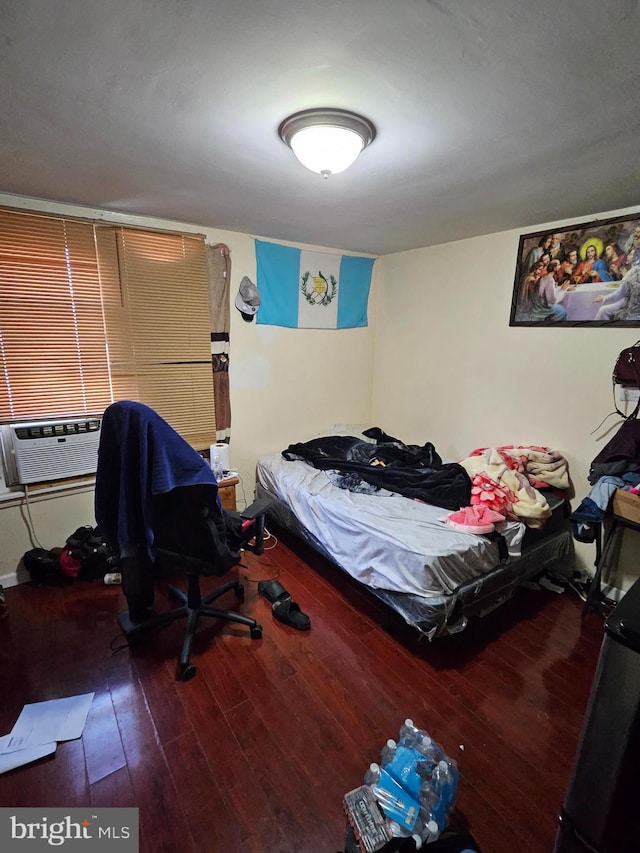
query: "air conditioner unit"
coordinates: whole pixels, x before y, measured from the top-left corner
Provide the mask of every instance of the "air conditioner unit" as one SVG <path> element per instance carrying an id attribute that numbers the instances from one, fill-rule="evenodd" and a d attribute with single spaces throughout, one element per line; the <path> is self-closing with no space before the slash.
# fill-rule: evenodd
<path id="1" fill-rule="evenodd" d="M 38 421 L 1 425 L 0 430 L 7 485 L 36 483 L 93 473 L 96 471 L 101 424 L 100 416 L 72 420 Z"/>

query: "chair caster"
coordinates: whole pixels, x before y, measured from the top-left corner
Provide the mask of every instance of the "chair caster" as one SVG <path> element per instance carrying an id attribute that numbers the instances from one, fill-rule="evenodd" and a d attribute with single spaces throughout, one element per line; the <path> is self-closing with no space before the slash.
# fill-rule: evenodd
<path id="1" fill-rule="evenodd" d="M 250 633 L 251 639 L 261 639 L 263 630 L 261 625 L 257 625 L 254 627 L 252 627 Z"/>
<path id="2" fill-rule="evenodd" d="M 176 676 L 176 680 L 181 681 L 187 681 L 192 679 L 196 674 L 197 671 L 196 666 L 190 663 L 186 664 L 180 664 L 179 662 L 177 669 Z"/>

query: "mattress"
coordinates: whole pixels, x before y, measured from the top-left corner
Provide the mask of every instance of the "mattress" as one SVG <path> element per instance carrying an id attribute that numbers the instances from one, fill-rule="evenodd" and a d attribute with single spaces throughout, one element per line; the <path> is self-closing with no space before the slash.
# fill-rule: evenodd
<path id="1" fill-rule="evenodd" d="M 564 500 L 549 500 L 553 513 L 543 531 L 530 531 L 520 522 L 506 522 L 496 525 L 508 548 L 507 562 L 501 562 L 498 543 L 487 537 L 455 531 L 440 520 L 447 514 L 446 510 L 382 490 L 376 494 L 362 494 L 338 488 L 332 484 L 330 473 L 316 469 L 302 461 L 287 461 L 279 453 L 258 459 L 257 476 L 260 491 L 277 499 L 269 513 L 276 521 L 304 539 L 402 616 L 404 620 L 430 638 L 464 629 L 470 615 L 482 615 L 510 597 L 518 584 L 570 555 L 573 539 L 564 518 Z"/>

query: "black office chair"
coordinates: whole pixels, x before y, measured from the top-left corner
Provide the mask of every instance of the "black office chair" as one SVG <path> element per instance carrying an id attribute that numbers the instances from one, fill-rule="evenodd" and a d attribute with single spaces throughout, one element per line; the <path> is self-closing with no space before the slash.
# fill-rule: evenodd
<path id="1" fill-rule="evenodd" d="M 245 592 L 241 582 L 234 580 L 205 595 L 201 594 L 200 577 L 225 574 L 240 561 L 241 548 L 259 555 L 263 552 L 265 511 L 270 502 L 261 498 L 240 514 L 222 510 L 217 493 L 216 479 L 207 462 L 149 407 L 125 400 L 108 407 L 103 416 L 96 477 L 95 507 L 97 523 L 107 539 L 120 554 L 120 568 L 128 610 L 119 614 L 118 621 L 130 647 L 135 645 L 155 630 L 184 617 L 187 623 L 176 674 L 177 680 L 188 680 L 196 674 L 196 668 L 190 661 L 191 646 L 201 617 L 211 617 L 247 626 L 253 639 L 262 637 L 262 626 L 249 616 L 211 606 L 230 590 L 241 598 Z M 157 577 L 179 568 L 187 574 L 187 592 L 169 585 L 169 593 L 182 603 L 178 608 L 157 614 L 153 609 Z"/>

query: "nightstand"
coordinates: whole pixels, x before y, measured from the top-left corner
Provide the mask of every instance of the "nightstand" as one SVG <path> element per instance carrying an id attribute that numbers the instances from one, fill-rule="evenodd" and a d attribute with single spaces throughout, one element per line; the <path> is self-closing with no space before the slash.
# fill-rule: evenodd
<path id="1" fill-rule="evenodd" d="M 218 482 L 218 489 L 223 509 L 236 511 L 237 507 L 236 502 L 236 486 L 239 482 L 239 478 L 236 476 L 223 479 Z"/>

